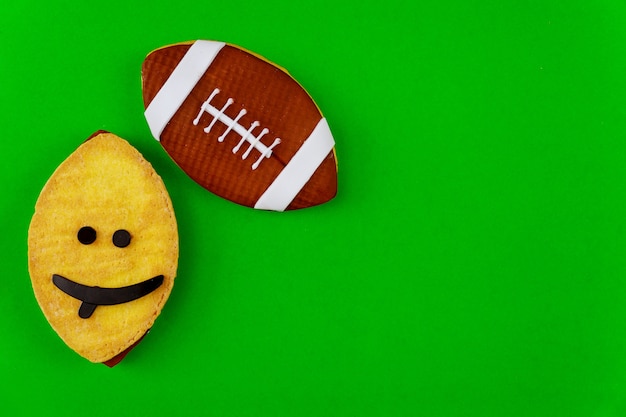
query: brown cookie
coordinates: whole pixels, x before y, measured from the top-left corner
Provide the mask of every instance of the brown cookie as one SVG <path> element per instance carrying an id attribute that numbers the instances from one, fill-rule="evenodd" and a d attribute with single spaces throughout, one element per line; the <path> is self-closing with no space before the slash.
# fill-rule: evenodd
<path id="1" fill-rule="evenodd" d="M 146 118 L 153 134 L 172 158 L 191 178 L 210 191 L 235 203 L 259 209 L 279 211 L 309 207 L 327 202 L 335 196 L 337 191 L 337 166 L 333 138 L 328 123 L 308 93 L 286 71 L 262 58 L 241 48 L 220 42 L 202 40 L 159 48 L 147 55 L 142 68 L 143 90 Z"/>

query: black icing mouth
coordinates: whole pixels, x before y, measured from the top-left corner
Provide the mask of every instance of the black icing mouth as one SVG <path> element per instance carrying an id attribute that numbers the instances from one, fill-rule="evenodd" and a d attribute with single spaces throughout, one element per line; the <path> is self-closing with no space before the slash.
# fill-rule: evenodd
<path id="1" fill-rule="evenodd" d="M 129 286 L 116 288 L 103 288 L 95 286 L 88 286 L 74 282 L 60 275 L 53 274 L 52 279 L 55 286 L 65 293 L 72 297 L 82 301 L 78 311 L 79 318 L 88 319 L 99 305 L 114 305 L 126 303 L 137 299 L 149 294 L 162 285 L 164 279 L 164 275 L 159 275 L 147 280 Z"/>

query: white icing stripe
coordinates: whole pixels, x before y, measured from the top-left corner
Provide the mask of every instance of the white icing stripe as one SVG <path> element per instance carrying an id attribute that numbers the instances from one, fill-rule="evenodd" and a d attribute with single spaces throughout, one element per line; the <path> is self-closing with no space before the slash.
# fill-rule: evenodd
<path id="1" fill-rule="evenodd" d="M 331 133 L 326 119 L 322 118 L 311 134 L 277 177 L 255 204 L 255 208 L 259 209 L 279 211 L 284 211 L 312 176 L 317 169 L 332 150 L 335 143 Z"/>
<path id="2" fill-rule="evenodd" d="M 178 110 L 197 83 L 212 63 L 216 56 L 225 44 L 221 42 L 199 40 L 193 43 L 148 107 L 144 113 L 154 138 L 160 141 L 160 136 L 167 124 Z"/>

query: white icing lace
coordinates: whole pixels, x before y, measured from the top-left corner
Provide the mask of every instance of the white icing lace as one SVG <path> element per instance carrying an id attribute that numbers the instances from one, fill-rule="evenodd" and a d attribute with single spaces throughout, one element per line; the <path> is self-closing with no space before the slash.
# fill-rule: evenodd
<path id="1" fill-rule="evenodd" d="M 205 133 L 209 133 L 212 129 L 217 121 L 223 122 L 227 128 L 223 134 L 218 137 L 218 142 L 223 142 L 227 135 L 232 131 L 242 137 L 237 145 L 231 150 L 235 155 L 246 141 L 250 144 L 247 149 L 242 155 L 242 159 L 246 159 L 254 148 L 261 154 L 258 158 L 252 165 L 253 170 L 257 169 L 263 159 L 268 158 L 272 155 L 272 150 L 281 142 L 280 138 L 275 138 L 271 145 L 267 146 L 261 142 L 261 138 L 269 133 L 269 129 L 263 128 L 256 137 L 253 133 L 254 129 L 260 126 L 260 121 L 254 121 L 247 129 L 238 122 L 248 112 L 243 108 L 233 119 L 224 113 L 228 107 L 234 103 L 233 99 L 229 98 L 221 109 L 218 109 L 209 103 L 221 91 L 216 87 L 208 98 L 202 105 L 197 117 L 193 121 L 193 125 L 198 126 L 201 117 L 205 112 L 210 114 L 213 118 L 209 125 L 203 129 Z"/>

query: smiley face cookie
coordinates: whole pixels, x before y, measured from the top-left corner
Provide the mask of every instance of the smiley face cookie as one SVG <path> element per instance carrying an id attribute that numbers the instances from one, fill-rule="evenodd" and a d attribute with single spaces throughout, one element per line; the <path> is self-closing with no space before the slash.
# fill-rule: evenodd
<path id="1" fill-rule="evenodd" d="M 118 362 L 148 331 L 161 311 L 173 287 L 178 261 L 178 233 L 172 203 L 161 179 L 139 152 L 124 140 L 110 133 L 100 131 L 85 142 L 60 165 L 47 182 L 38 198 L 28 234 L 29 271 L 35 296 L 47 320 L 67 345 L 92 362 L 105 362 L 111 366 Z"/>

